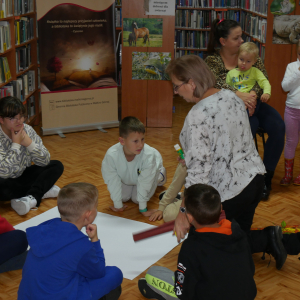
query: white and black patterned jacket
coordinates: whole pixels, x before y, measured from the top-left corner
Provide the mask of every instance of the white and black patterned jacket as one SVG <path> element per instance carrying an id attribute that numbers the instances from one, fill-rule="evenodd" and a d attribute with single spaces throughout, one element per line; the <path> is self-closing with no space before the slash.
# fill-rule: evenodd
<path id="1" fill-rule="evenodd" d="M 202 183 L 210 185 L 217 189 L 221 196 L 222 201 L 230 199 L 239 194 L 252 180 L 256 175 L 265 173 L 265 168 L 261 159 L 256 149 L 251 132 L 248 116 L 243 101 L 231 91 L 222 89 L 218 92 L 200 101 L 191 109 L 186 118 L 180 136 L 180 141 L 185 154 L 185 158 L 188 174 L 186 178 L 186 188 L 197 183 Z"/>
<path id="2" fill-rule="evenodd" d="M 39 166 L 45 166 L 49 164 L 50 160 L 50 154 L 43 144 L 41 139 L 36 133 L 34 129 L 30 125 L 25 124 L 24 130 L 32 140 L 32 144 L 27 147 L 22 146 L 16 143 L 12 143 L 12 140 L 5 134 L 0 125 L 0 178 L 6 179 L 9 178 L 16 178 L 22 175 L 22 174 L 27 167 L 31 166 L 32 162 Z"/>

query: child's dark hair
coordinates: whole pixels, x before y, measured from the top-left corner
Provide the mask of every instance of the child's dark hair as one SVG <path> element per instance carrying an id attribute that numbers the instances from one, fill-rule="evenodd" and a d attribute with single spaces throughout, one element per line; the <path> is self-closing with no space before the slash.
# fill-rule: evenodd
<path id="1" fill-rule="evenodd" d="M 0 117 L 5 118 L 12 118 L 19 114 L 21 115 L 25 115 L 26 111 L 26 109 L 22 102 L 17 98 L 12 96 L 8 96 L 1 99 L 0 100 Z"/>
<path id="2" fill-rule="evenodd" d="M 191 214 L 194 218 L 197 223 L 201 225 L 210 225 L 218 222 L 220 216 L 221 208 L 221 199 L 219 194 L 217 190 L 211 186 L 203 184 L 196 184 L 191 186 L 184 191 L 185 204 L 187 213 Z"/>
<path id="3" fill-rule="evenodd" d="M 209 53 L 215 53 L 216 51 L 215 47 L 221 47 L 220 41 L 220 37 L 226 39 L 230 33 L 231 30 L 237 27 L 240 27 L 240 25 L 237 21 L 228 19 L 223 20 L 217 19 L 216 19 L 212 22 L 207 49 Z"/>
<path id="4" fill-rule="evenodd" d="M 138 119 L 137 118 L 132 116 L 128 116 L 128 117 L 123 118 L 119 126 L 119 136 L 125 138 L 132 132 L 145 133 L 145 127 L 143 123 Z"/>

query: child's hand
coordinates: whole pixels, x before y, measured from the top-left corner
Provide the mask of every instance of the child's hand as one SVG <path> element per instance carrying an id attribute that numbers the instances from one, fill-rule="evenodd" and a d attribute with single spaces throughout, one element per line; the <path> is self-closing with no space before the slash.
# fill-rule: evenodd
<path id="1" fill-rule="evenodd" d="M 97 230 L 97 226 L 94 224 L 88 224 L 86 227 L 86 232 L 88 236 L 91 240 L 93 242 L 94 242 L 98 241 Z"/>
<path id="2" fill-rule="evenodd" d="M 152 215 L 152 214 L 158 210 L 155 209 L 151 209 L 149 210 L 145 211 L 147 212 L 141 212 L 143 216 L 148 217 Z"/>
<path id="3" fill-rule="evenodd" d="M 121 212 L 125 210 L 128 206 L 127 205 L 123 205 L 123 207 L 118 209 L 118 208 L 113 207 L 115 206 L 109 206 L 110 209 L 115 212 Z"/>
<path id="4" fill-rule="evenodd" d="M 270 95 L 268 94 L 263 94 L 261 97 L 261 101 L 263 102 L 267 102 L 270 98 Z"/>
<path id="5" fill-rule="evenodd" d="M 152 221 L 161 220 L 163 216 L 163 212 L 159 210 L 156 210 L 155 212 L 150 215 L 149 220 L 150 221 Z"/>
<path id="6" fill-rule="evenodd" d="M 177 160 L 180 164 L 181 162 L 181 164 L 183 167 L 186 166 L 185 159 L 181 159 L 180 155 L 179 157 L 178 155 Z"/>
<path id="7" fill-rule="evenodd" d="M 18 132 L 15 132 L 14 129 L 11 129 L 12 138 L 12 142 L 15 143 L 17 143 L 23 146 L 28 147 L 32 142 L 31 138 L 28 136 L 24 129 L 24 123 L 21 128 Z"/>

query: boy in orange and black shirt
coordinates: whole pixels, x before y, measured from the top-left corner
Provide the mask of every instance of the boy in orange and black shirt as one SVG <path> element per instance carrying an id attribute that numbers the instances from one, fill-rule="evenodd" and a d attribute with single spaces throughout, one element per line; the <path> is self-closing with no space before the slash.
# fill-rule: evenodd
<path id="1" fill-rule="evenodd" d="M 184 193 L 186 209 L 186 215 L 190 224 L 192 225 L 188 237 L 184 242 L 180 251 L 178 259 L 178 268 L 175 274 L 175 293 L 179 299 L 198 300 L 214 300 L 218 299 L 227 300 L 253 300 L 256 296 L 257 291 L 254 279 L 253 279 L 255 268 L 246 235 L 235 221 L 231 222 L 225 219 L 218 223 L 221 209 L 221 201 L 220 196 L 217 190 L 210 186 L 202 184 L 196 184 L 186 189 Z"/>

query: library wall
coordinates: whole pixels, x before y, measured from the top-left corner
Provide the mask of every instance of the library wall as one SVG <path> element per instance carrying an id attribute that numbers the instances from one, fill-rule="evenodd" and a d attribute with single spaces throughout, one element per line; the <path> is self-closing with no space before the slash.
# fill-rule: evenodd
<path id="1" fill-rule="evenodd" d="M 172 86 L 169 81 L 163 80 L 132 80 L 132 52 L 171 52 L 173 59 L 174 55 L 174 40 L 175 20 L 175 16 L 150 16 L 146 15 L 143 7 L 144 1 L 124 0 L 122 2 L 122 18 L 158 18 L 163 19 L 163 43 L 162 47 L 122 47 L 122 118 L 131 115 L 135 116 L 138 118 L 149 127 L 172 127 L 172 115 L 173 93 Z"/>
<path id="2" fill-rule="evenodd" d="M 273 25 L 274 17 L 272 13 L 270 12 L 270 8 L 272 1 L 270 1 L 269 4 L 268 16 L 267 20 L 268 24 L 267 33 L 266 47 L 265 60 L 265 65 L 269 78 L 270 83 L 272 87 L 272 94 L 270 99 L 268 103 L 278 111 L 282 117 L 284 116 L 285 104 L 287 93 L 288 92 L 284 92 L 281 86 L 281 83 L 283 79 L 287 65 L 297 59 L 296 54 L 296 45 L 284 44 L 273 44 Z M 300 8 L 297 2 L 296 4 L 296 8 L 293 14 L 300 15 Z"/>

